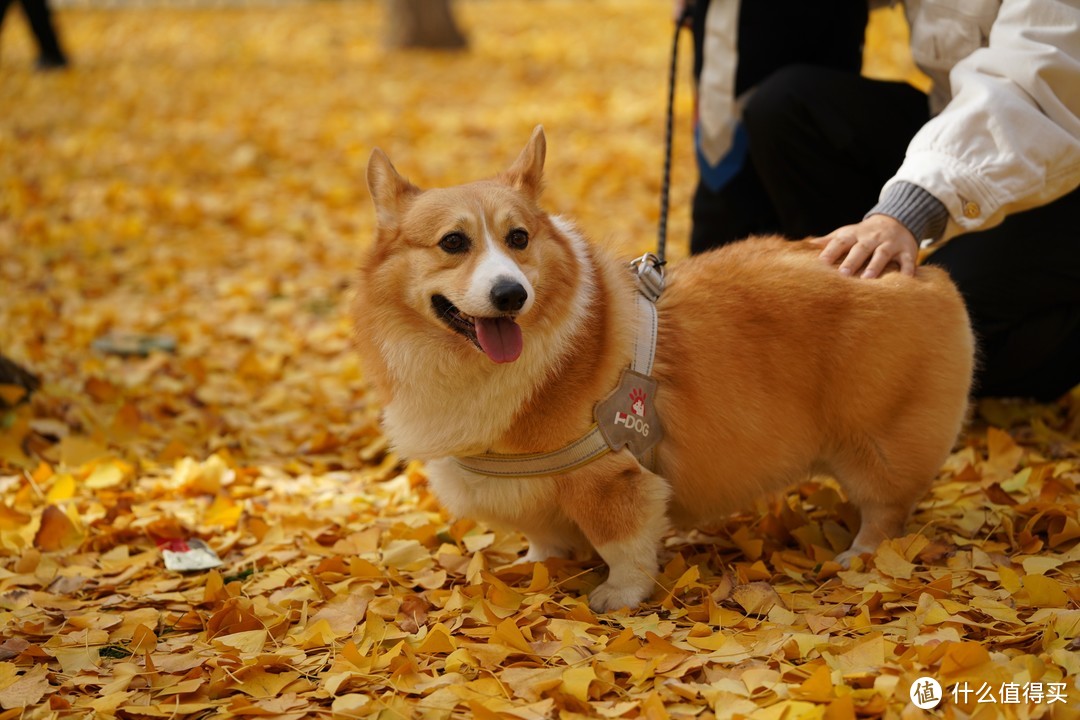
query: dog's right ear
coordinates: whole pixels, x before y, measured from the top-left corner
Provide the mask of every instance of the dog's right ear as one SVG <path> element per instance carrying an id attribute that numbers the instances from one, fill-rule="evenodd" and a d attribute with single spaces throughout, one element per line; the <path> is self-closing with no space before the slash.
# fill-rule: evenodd
<path id="1" fill-rule="evenodd" d="M 385 153 L 380 148 L 375 148 L 370 157 L 367 169 L 367 179 L 369 191 L 375 207 L 378 227 L 394 227 L 398 222 L 406 200 L 419 192 L 419 188 L 410 183 L 398 173 Z"/>

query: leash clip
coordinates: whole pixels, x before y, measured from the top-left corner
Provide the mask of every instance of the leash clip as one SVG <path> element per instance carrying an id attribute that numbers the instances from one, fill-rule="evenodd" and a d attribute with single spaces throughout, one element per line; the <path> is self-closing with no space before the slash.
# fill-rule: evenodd
<path id="1" fill-rule="evenodd" d="M 655 254 L 647 252 L 642 256 L 631 261 L 628 265 L 634 274 L 638 291 L 651 302 L 655 303 L 659 298 L 664 290 L 665 284 L 663 267 L 666 263 Z"/>

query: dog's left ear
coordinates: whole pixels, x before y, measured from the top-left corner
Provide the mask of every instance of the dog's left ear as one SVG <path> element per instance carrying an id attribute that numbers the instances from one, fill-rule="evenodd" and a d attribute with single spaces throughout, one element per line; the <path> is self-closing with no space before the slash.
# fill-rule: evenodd
<path id="1" fill-rule="evenodd" d="M 503 176 L 507 183 L 524 193 L 534 201 L 538 200 L 543 187 L 543 169 L 546 153 L 546 139 L 542 126 L 538 125 L 534 130 L 528 143 L 515 161 Z"/>

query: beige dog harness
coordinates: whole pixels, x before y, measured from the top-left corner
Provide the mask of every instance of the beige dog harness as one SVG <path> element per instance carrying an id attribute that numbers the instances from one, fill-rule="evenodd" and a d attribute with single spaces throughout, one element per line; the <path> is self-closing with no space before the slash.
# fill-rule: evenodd
<path id="1" fill-rule="evenodd" d="M 653 467 L 653 449 L 662 436 L 662 428 L 654 405 L 658 383 L 651 375 L 655 354 L 658 325 L 656 303 L 664 288 L 663 264 L 655 254 L 647 253 L 629 264 L 634 275 L 638 292 L 636 299 L 637 319 L 635 329 L 634 352 L 630 367 L 624 370 L 619 385 L 594 407 L 595 422 L 586 434 L 560 449 L 544 453 L 518 454 L 489 453 L 454 458 L 460 466 L 474 473 L 497 477 L 536 477 L 558 475 L 578 468 L 612 451 L 618 451 L 626 446 L 645 467 Z"/>

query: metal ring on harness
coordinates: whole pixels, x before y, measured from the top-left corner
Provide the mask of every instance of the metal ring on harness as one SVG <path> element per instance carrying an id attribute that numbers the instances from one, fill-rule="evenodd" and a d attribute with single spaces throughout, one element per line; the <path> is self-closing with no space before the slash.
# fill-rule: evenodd
<path id="1" fill-rule="evenodd" d="M 665 283 L 663 267 L 666 263 L 655 254 L 647 252 L 640 257 L 631 261 L 629 265 L 634 273 L 638 291 L 654 304 L 658 300 L 664 289 Z"/>

